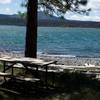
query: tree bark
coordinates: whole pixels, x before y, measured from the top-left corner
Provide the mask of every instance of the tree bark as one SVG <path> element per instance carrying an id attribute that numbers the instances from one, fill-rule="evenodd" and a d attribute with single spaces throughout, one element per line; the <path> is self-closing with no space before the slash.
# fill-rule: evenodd
<path id="1" fill-rule="evenodd" d="M 27 18 L 26 33 L 26 37 L 25 52 L 25 56 L 28 57 L 36 58 L 37 56 L 37 6 L 38 0 L 28 0 L 27 13 Z"/>

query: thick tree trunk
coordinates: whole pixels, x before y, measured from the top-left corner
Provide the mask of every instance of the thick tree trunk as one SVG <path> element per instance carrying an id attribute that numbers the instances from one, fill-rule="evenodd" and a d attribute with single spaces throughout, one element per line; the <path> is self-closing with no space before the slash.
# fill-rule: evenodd
<path id="1" fill-rule="evenodd" d="M 25 56 L 28 57 L 36 58 L 37 56 L 37 4 L 38 0 L 28 0 L 27 15 L 27 22 L 26 37 L 25 52 Z"/>

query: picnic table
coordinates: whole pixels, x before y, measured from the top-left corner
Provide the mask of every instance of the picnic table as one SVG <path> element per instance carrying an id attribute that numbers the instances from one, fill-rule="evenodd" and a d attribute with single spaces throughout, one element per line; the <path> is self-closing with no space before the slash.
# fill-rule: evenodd
<path id="1" fill-rule="evenodd" d="M 3 71 L 2 76 L 4 75 L 4 76 L 8 74 L 4 74 L 6 71 L 7 70 L 11 68 L 12 68 L 12 75 L 11 73 L 12 77 L 14 73 L 13 69 L 14 67 L 13 66 L 19 63 L 20 65 L 21 63 L 26 70 L 30 67 L 29 66 L 33 68 L 34 67 L 35 67 L 37 72 L 39 67 L 44 67 L 45 69 L 45 74 L 46 72 L 45 77 L 45 81 L 47 86 L 47 82 L 48 76 L 47 77 L 48 69 L 48 65 L 55 63 L 55 61 L 47 61 L 40 59 L 34 58 L 24 57 L 16 58 L 12 57 L 14 58 L 7 56 L 9 57 L 5 56 L 7 57 L 2 57 L 1 56 L 0 61 L 3 65 L 3 69 L 4 67 Z"/>

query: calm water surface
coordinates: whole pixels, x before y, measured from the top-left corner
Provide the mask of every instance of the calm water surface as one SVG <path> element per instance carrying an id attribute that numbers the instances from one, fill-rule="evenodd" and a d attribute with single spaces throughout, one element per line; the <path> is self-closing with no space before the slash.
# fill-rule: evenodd
<path id="1" fill-rule="evenodd" d="M 89 57 L 100 57 L 100 29 L 92 28 L 75 28 L 51 27 L 39 27 L 38 30 L 38 53 L 47 54 L 58 55 L 62 56 L 64 55 L 75 56 L 79 56 L 84 57 L 82 56 Z M 25 27 L 15 26 L 0 26 L 0 51 L 15 52 L 24 52 L 25 42 L 25 33 L 26 29 Z"/>

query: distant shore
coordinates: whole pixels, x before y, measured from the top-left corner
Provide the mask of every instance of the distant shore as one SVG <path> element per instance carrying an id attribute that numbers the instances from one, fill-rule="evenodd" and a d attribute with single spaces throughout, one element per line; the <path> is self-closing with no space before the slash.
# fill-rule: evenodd
<path id="1" fill-rule="evenodd" d="M 87 64 L 86 63 L 95 65 L 96 66 L 100 66 L 100 58 L 95 58 L 81 57 L 63 57 L 59 56 L 45 55 L 38 55 L 37 59 L 38 58 L 46 60 L 52 60 L 57 61 L 58 64 L 72 65 L 77 66 L 77 65 L 80 66 Z M 17 57 L 23 57 L 24 55 L 24 53 L 20 54 L 22 53 L 18 53 L 6 52 L 0 52 L 0 57 L 6 56 Z"/>

